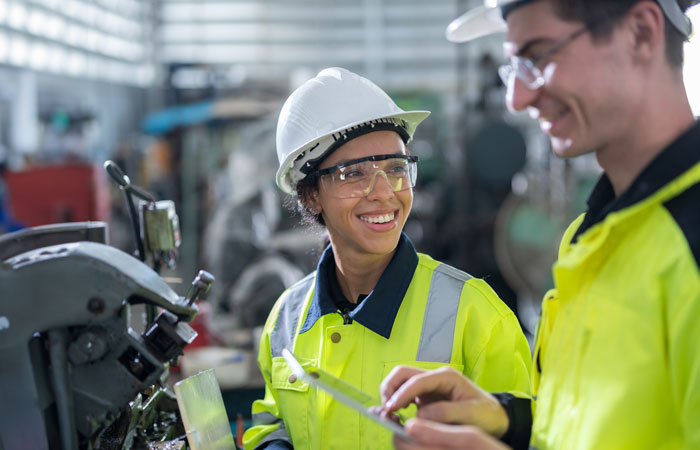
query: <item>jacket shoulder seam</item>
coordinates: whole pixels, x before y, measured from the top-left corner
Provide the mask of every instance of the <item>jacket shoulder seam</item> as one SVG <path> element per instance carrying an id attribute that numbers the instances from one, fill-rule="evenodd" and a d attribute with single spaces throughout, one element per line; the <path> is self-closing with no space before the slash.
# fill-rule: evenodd
<path id="1" fill-rule="evenodd" d="M 678 195 L 664 202 L 663 206 L 668 212 L 682 234 L 694 259 L 696 267 L 700 272 L 700 182 L 693 185 Z"/>

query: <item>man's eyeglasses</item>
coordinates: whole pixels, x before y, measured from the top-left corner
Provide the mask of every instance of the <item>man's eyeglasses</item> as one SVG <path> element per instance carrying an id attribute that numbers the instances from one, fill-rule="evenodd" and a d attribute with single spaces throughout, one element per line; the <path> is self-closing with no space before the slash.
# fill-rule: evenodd
<path id="1" fill-rule="evenodd" d="M 531 58 L 516 56 L 509 57 L 509 62 L 499 67 L 498 73 L 505 86 L 509 86 L 513 76 L 517 77 L 527 88 L 533 90 L 538 89 L 544 85 L 545 81 L 542 73 L 538 66 L 547 58 L 562 49 L 576 38 L 588 30 L 588 27 L 583 27 L 555 44 L 549 49 Z"/>
<path id="2" fill-rule="evenodd" d="M 410 189 L 414 187 L 417 179 L 417 165 L 418 157 L 413 155 L 391 154 L 377 155 L 351 160 L 338 165 L 312 172 L 312 175 L 319 177 L 320 184 L 332 197 L 341 198 L 357 198 L 366 196 L 373 190 L 377 182 L 378 175 L 382 176 L 394 192 Z"/>

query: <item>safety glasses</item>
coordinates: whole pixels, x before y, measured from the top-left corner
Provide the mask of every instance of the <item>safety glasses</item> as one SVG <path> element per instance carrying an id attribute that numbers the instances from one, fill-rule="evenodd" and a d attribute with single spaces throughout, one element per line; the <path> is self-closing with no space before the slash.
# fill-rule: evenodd
<path id="1" fill-rule="evenodd" d="M 315 171 L 313 175 L 319 177 L 319 183 L 330 196 L 337 198 L 357 198 L 366 196 L 374 189 L 379 177 L 383 178 L 394 192 L 410 189 L 414 187 L 417 179 L 417 156 L 397 154 L 387 154 L 385 155 L 377 155 L 351 160 L 335 166 Z"/>
<path id="2" fill-rule="evenodd" d="M 509 57 L 509 62 L 503 65 L 498 68 L 498 73 L 505 86 L 509 86 L 514 76 L 520 81 L 529 89 L 533 90 L 538 89 L 544 85 L 545 81 L 542 73 L 538 66 L 546 59 L 562 49 L 568 44 L 588 30 L 588 27 L 583 27 L 556 43 L 549 49 L 531 58 L 516 56 Z"/>

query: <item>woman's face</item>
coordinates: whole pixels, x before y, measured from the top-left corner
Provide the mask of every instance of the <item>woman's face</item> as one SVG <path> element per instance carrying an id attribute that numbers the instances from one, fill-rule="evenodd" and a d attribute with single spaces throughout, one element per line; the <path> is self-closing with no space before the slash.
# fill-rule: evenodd
<path id="1" fill-rule="evenodd" d="M 337 198 L 331 195 L 320 182 L 311 205 L 322 214 L 336 255 L 352 253 L 359 255 L 372 255 L 381 256 L 389 254 L 395 250 L 402 230 L 411 210 L 413 198 L 412 189 L 394 192 L 380 172 L 376 177 L 373 189 L 365 197 L 351 198 Z M 406 147 L 398 133 L 391 131 L 376 131 L 357 137 L 337 149 L 320 164 L 319 169 L 324 169 L 351 160 L 376 155 L 394 154 L 406 155 Z"/>

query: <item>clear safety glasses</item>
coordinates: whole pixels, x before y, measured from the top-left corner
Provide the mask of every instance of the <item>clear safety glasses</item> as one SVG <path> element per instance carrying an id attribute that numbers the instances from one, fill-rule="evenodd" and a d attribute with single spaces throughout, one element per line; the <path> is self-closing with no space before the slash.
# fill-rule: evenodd
<path id="1" fill-rule="evenodd" d="M 544 85 L 545 81 L 542 73 L 538 66 L 546 59 L 562 49 L 576 38 L 588 30 L 588 27 L 583 27 L 565 38 L 556 43 L 549 49 L 531 58 L 516 56 L 509 57 L 509 62 L 500 66 L 498 70 L 498 74 L 506 87 L 510 85 L 513 76 L 517 77 L 527 88 L 533 90 L 538 89 Z"/>
<path id="2" fill-rule="evenodd" d="M 388 154 L 386 155 L 377 155 L 348 161 L 338 165 L 316 171 L 314 175 L 319 177 L 319 182 L 332 197 L 339 198 L 354 198 L 363 197 L 372 192 L 380 176 L 386 181 L 391 189 L 396 192 L 414 188 L 417 177 L 417 156 L 397 154 Z"/>

